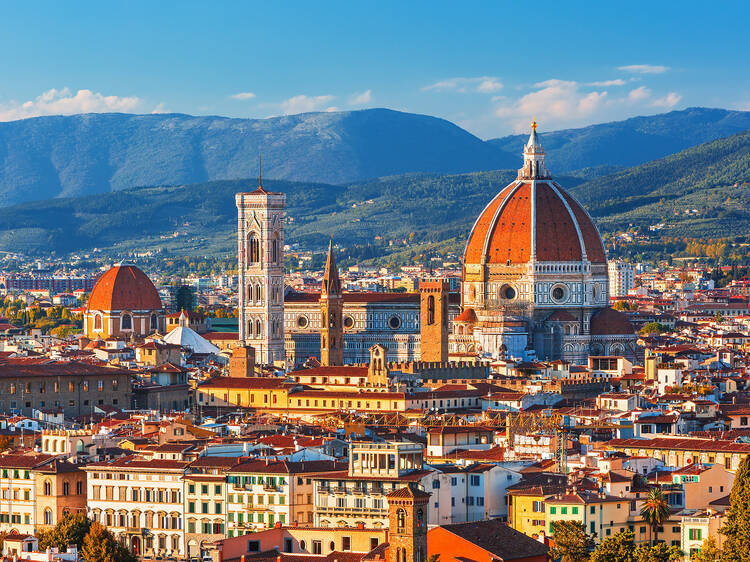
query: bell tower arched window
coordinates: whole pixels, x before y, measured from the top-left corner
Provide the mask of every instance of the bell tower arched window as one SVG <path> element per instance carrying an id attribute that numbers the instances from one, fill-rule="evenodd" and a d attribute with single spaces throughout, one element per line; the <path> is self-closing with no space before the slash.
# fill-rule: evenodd
<path id="1" fill-rule="evenodd" d="M 260 262 L 260 242 L 255 232 L 251 232 L 248 238 L 248 247 L 247 251 L 248 257 L 248 263 L 254 264 Z"/>
<path id="2" fill-rule="evenodd" d="M 256 337 L 260 337 L 262 335 L 262 331 L 261 322 L 258 318 L 258 320 L 256 320 Z"/>
<path id="3" fill-rule="evenodd" d="M 427 309 L 427 324 L 430 325 L 435 323 L 435 299 L 433 295 L 428 296 Z"/>
<path id="4" fill-rule="evenodd" d="M 255 299 L 257 303 L 261 302 L 262 291 L 261 286 L 262 285 L 258 284 L 255 289 Z"/>
<path id="5" fill-rule="evenodd" d="M 272 255 L 271 258 L 272 263 L 277 264 L 279 261 L 279 248 L 278 233 L 274 232 L 272 239 L 271 250 Z"/>
<path id="6" fill-rule="evenodd" d="M 397 512 L 397 532 L 402 533 L 405 531 L 406 521 L 406 511 L 400 507 Z"/>

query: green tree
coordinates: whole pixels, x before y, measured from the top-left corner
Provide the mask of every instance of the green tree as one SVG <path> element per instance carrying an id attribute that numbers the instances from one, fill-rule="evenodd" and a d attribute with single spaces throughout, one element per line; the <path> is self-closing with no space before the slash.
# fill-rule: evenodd
<path id="1" fill-rule="evenodd" d="M 704 540 L 698 553 L 697 553 L 691 557 L 692 562 L 719 562 L 721 559 L 721 553 L 717 547 L 715 538 L 713 536 L 709 536 Z"/>
<path id="2" fill-rule="evenodd" d="M 552 523 L 555 547 L 552 550 L 552 557 L 561 561 L 559 562 L 578 562 L 587 558 L 594 545 L 594 541 L 586 532 L 583 523 L 575 521 L 556 521 Z"/>
<path id="3" fill-rule="evenodd" d="M 641 545 L 636 548 L 634 554 L 634 562 L 670 562 L 682 559 L 682 553 L 678 547 L 664 543 L 658 543 L 653 545 Z"/>
<path id="4" fill-rule="evenodd" d="M 655 543 L 657 539 L 658 529 L 668 519 L 671 514 L 667 500 L 660 488 L 651 488 L 641 509 L 640 513 L 644 520 L 650 525 L 652 532 L 652 541 Z"/>
<path id="5" fill-rule="evenodd" d="M 730 504 L 726 521 L 719 532 L 725 536 L 721 558 L 722 562 L 750 562 L 750 455 L 747 455 L 741 462 L 736 472 L 730 496 Z"/>
<path id="6" fill-rule="evenodd" d="M 718 310 L 715 314 L 714 318 L 714 322 L 717 323 L 717 324 L 722 322 L 723 320 L 723 316 L 721 312 L 719 311 Z"/>
<path id="7" fill-rule="evenodd" d="M 8 436 L 0 436 L 0 453 L 13 449 L 14 446 L 12 438 Z"/>
<path id="8" fill-rule="evenodd" d="M 634 552 L 635 554 L 634 532 L 630 531 L 622 531 L 614 535 L 603 540 L 591 555 L 590 562 L 633 562 Z"/>
<path id="9" fill-rule="evenodd" d="M 94 521 L 84 539 L 81 553 L 84 562 L 137 562 L 136 557 L 125 547 L 116 540 L 113 534 L 98 522 Z"/>
<path id="10" fill-rule="evenodd" d="M 666 331 L 666 327 L 656 322 L 648 322 L 640 329 L 639 334 L 644 335 L 659 334 Z"/>
<path id="11" fill-rule="evenodd" d="M 84 543 L 84 539 L 90 529 L 92 522 L 87 518 L 85 514 L 78 513 L 65 515 L 60 520 L 51 530 L 38 534 L 40 548 L 44 550 L 50 547 L 56 547 L 62 551 L 66 551 L 68 545 L 75 544 L 80 549 Z"/>

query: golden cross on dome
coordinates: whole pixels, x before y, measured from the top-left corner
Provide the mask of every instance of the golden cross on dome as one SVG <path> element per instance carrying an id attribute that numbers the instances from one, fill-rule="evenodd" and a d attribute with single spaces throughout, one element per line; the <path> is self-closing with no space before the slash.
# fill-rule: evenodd
<path id="1" fill-rule="evenodd" d="M 535 131 L 537 127 L 537 124 L 534 118 L 532 116 L 532 119 L 531 128 Z"/>

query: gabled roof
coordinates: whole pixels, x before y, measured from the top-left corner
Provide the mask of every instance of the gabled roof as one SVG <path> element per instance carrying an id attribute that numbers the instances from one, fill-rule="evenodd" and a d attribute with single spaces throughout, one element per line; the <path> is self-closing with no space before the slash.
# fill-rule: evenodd
<path id="1" fill-rule="evenodd" d="M 548 547 L 542 543 L 516 530 L 495 519 L 482 521 L 441 526 L 428 531 L 428 543 L 430 533 L 444 530 L 488 552 L 491 556 L 498 557 L 503 561 L 507 561 L 536 556 L 546 556 L 548 552 Z M 456 544 L 456 552 L 460 550 L 460 544 Z"/>

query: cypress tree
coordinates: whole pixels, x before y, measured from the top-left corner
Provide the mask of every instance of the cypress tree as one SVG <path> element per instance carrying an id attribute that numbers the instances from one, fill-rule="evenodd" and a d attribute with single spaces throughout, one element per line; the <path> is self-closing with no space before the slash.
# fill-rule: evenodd
<path id="1" fill-rule="evenodd" d="M 726 537 L 722 551 L 722 562 L 750 562 L 750 454 L 741 461 L 736 473 L 730 497 L 730 505 L 725 524 L 719 531 Z"/>

